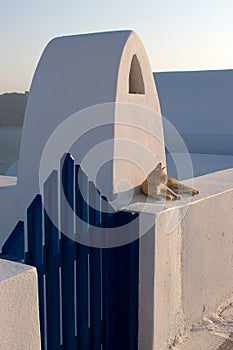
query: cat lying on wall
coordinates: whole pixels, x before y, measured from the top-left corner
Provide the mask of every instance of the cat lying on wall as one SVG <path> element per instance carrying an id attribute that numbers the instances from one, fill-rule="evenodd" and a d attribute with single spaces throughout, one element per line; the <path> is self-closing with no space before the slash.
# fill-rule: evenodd
<path id="1" fill-rule="evenodd" d="M 185 193 L 193 196 L 199 194 L 199 191 L 183 184 L 178 181 L 177 179 L 168 177 L 165 169 L 162 165 L 162 163 L 158 163 L 156 167 L 147 177 L 143 182 L 141 186 L 144 194 L 151 197 L 156 200 L 178 200 L 182 198 L 179 194 Z"/>

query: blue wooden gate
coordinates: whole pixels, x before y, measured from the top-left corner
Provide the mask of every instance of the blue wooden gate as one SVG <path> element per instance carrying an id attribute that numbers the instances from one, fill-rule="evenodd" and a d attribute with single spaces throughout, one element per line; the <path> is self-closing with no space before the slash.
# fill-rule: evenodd
<path id="1" fill-rule="evenodd" d="M 27 221 L 19 222 L 3 247 L 1 257 L 17 260 L 35 266 L 38 272 L 40 323 L 41 327 L 42 350 L 137 350 L 138 324 L 138 252 L 139 248 L 138 239 L 125 245 L 112 248 L 95 248 L 91 246 L 81 244 L 63 234 L 67 228 L 71 232 L 82 235 L 87 234 L 90 224 L 94 227 L 109 227 L 131 223 L 130 228 L 133 232 L 124 234 L 138 234 L 138 228 L 137 213 L 107 211 L 106 208 L 110 205 L 89 180 L 79 165 L 75 165 L 71 156 L 67 153 L 61 163 L 60 185 L 58 178 L 58 172 L 54 170 L 44 185 L 44 200 L 50 209 L 49 216 L 44 208 L 41 195 L 36 196 L 27 210 Z M 78 223 L 67 207 L 68 203 L 78 217 L 82 218 L 82 224 Z M 62 185 L 67 201 L 60 199 L 59 195 Z M 84 199 L 82 193 L 86 193 L 88 198 Z M 91 237 L 95 237 L 94 231 Z"/>

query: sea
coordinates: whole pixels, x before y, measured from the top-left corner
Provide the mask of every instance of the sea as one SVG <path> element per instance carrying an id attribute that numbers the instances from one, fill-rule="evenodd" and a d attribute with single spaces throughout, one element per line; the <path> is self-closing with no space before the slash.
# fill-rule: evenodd
<path id="1" fill-rule="evenodd" d="M 20 144 L 22 131 L 22 127 L 20 126 L 0 126 L 0 175 L 4 175 L 11 165 L 17 161 L 19 157 Z"/>

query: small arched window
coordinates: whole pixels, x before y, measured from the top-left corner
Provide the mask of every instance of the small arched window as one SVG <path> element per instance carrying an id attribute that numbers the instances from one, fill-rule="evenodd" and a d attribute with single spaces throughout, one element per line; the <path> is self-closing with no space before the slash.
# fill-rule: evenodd
<path id="1" fill-rule="evenodd" d="M 132 58 L 129 75 L 129 93 L 132 94 L 145 94 L 145 90 L 143 78 L 141 70 L 140 64 L 136 55 L 135 53 Z"/>

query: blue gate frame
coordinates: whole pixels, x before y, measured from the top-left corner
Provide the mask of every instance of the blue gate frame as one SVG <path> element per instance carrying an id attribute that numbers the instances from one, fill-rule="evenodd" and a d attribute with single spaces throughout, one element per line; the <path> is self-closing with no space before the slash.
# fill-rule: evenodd
<path id="1" fill-rule="evenodd" d="M 38 273 L 39 303 L 42 350 L 138 350 L 138 294 L 139 272 L 139 239 L 122 246 L 111 248 L 96 248 L 80 244 L 64 235 L 62 230 L 68 227 L 71 232 L 87 233 L 89 223 L 95 227 L 108 227 L 122 225 L 131 222 L 131 233 L 127 231 L 126 234 L 138 234 L 138 214 L 124 211 L 114 212 L 109 212 L 105 209 L 110 205 L 89 180 L 79 165 L 75 164 L 70 154 L 66 154 L 61 161 L 62 166 L 60 173 L 61 184 L 59 186 L 58 171 L 53 171 L 44 185 L 44 200 L 50 208 L 50 218 L 44 208 L 41 195 L 36 196 L 27 210 L 27 218 L 26 222 L 19 221 L 3 247 L 1 257 L 23 262 L 36 267 Z M 66 201 L 59 201 L 59 193 L 62 185 L 68 204 L 84 223 L 82 227 L 75 220 L 68 210 Z M 86 193 L 88 200 L 83 199 L 82 193 Z"/>

